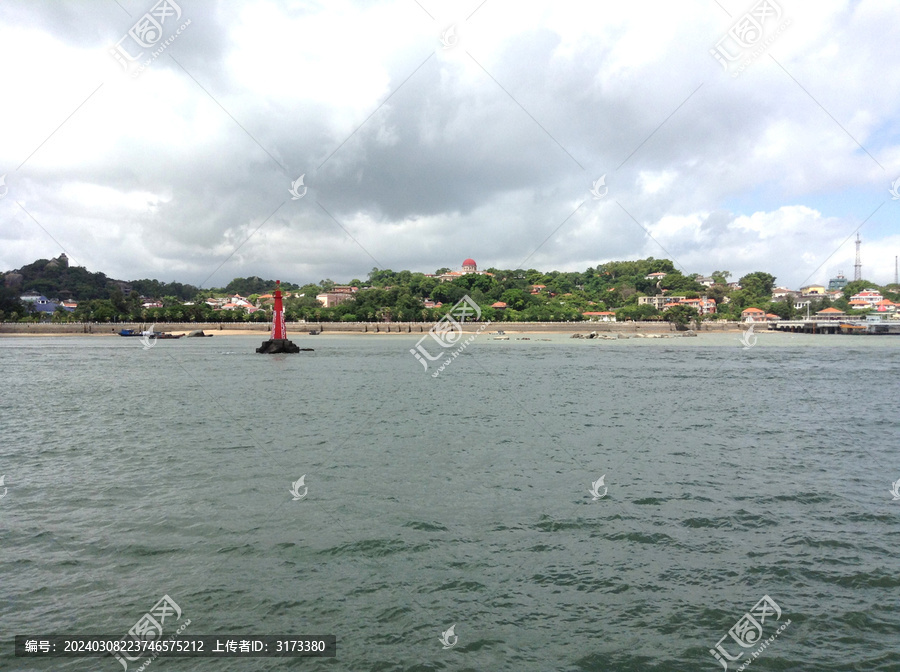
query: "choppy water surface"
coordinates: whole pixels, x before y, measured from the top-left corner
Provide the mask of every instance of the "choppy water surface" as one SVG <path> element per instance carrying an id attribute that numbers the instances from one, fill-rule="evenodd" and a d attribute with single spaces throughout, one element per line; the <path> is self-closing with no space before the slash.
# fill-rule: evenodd
<path id="1" fill-rule="evenodd" d="M 781 621 L 764 625 L 765 638 L 789 618 L 791 623 L 748 668 L 764 670 L 900 670 L 900 501 L 892 501 L 891 483 L 900 478 L 898 403 L 900 338 L 760 334 L 757 346 L 744 351 L 735 334 L 671 340 L 571 341 L 561 336 L 500 342 L 485 332 L 435 379 L 408 352 L 418 339 L 398 335 L 296 337 L 316 352 L 290 356 L 256 356 L 257 337 L 224 337 L 161 342 L 148 351 L 132 338 L 5 338 L 0 341 L 0 469 L 8 494 L 0 499 L 0 666 L 14 670 L 121 670 L 113 659 L 24 660 L 11 657 L 12 635 L 53 632 L 123 634 L 165 593 L 192 619 L 186 634 L 335 634 L 339 650 L 335 659 L 158 659 L 151 669 L 527 670 L 684 671 L 723 669 L 708 651 L 720 641 L 734 655 L 741 649 L 727 633 L 765 594 L 782 608 Z M 306 498 L 293 502 L 290 485 L 305 473 Z M 605 474 L 606 496 L 594 501 L 590 484 Z M 445 650 L 439 638 L 454 623 L 457 645 Z"/>

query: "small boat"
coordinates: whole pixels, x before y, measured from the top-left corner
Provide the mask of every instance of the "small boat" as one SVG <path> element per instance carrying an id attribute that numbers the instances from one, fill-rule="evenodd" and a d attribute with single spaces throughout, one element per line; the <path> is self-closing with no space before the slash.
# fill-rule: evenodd
<path id="1" fill-rule="evenodd" d="M 502 340 L 506 341 L 510 340 L 510 337 L 508 336 L 495 336 L 493 340 Z"/>
<path id="2" fill-rule="evenodd" d="M 142 331 L 131 329 L 123 329 L 118 332 L 118 335 L 125 337 L 139 337 L 143 335 Z"/>
<path id="3" fill-rule="evenodd" d="M 150 335 L 157 339 L 162 340 L 177 339 L 182 338 L 185 334 L 178 334 L 176 335 L 171 333 L 161 332 L 154 332 Z"/>

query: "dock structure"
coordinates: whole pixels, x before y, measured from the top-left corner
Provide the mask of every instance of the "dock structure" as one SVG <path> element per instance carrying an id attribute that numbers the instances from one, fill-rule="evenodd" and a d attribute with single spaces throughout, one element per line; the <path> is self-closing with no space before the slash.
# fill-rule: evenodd
<path id="1" fill-rule="evenodd" d="M 804 319 L 800 320 L 779 320 L 768 323 L 768 330 L 798 333 L 825 334 L 833 334 L 900 335 L 900 320 L 864 319 Z"/>

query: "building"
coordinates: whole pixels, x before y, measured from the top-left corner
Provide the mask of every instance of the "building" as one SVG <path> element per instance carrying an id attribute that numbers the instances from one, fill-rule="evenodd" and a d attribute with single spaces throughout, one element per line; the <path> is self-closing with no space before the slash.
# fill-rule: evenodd
<path id="1" fill-rule="evenodd" d="M 799 292 L 781 287 L 779 287 L 772 290 L 772 294 L 773 300 L 783 299 L 785 296 L 795 297 L 799 295 Z"/>
<path id="2" fill-rule="evenodd" d="M 855 301 L 861 301 L 866 303 L 868 307 L 875 307 L 880 302 L 884 300 L 884 298 L 879 291 L 871 288 L 868 288 L 850 297 L 850 303 L 852 307 Z"/>
<path id="3" fill-rule="evenodd" d="M 800 288 L 800 292 L 802 296 L 824 296 L 826 293 L 826 287 L 819 285 L 808 285 Z"/>
<path id="4" fill-rule="evenodd" d="M 341 292 L 326 292 L 317 295 L 316 299 L 323 304 L 324 308 L 330 308 L 355 299 L 353 293 Z"/>
<path id="5" fill-rule="evenodd" d="M 507 308 L 507 304 L 504 302 L 498 301 L 489 306 L 492 308 L 502 310 Z"/>
<path id="6" fill-rule="evenodd" d="M 430 274 L 425 274 L 426 277 L 433 277 L 443 282 L 450 281 L 467 274 L 487 275 L 491 276 L 494 274 L 484 271 L 479 271 L 477 268 L 477 264 L 474 259 L 468 258 L 463 261 L 461 271 L 449 271 L 440 275 Z"/>
<path id="7" fill-rule="evenodd" d="M 705 296 L 697 299 L 681 299 L 678 303 L 692 307 L 697 310 L 699 315 L 716 314 L 716 301 Z"/>
<path id="8" fill-rule="evenodd" d="M 765 311 L 754 307 L 743 309 L 741 316 L 742 321 L 751 322 L 765 321 Z"/>
<path id="9" fill-rule="evenodd" d="M 843 290 L 849 282 L 845 276 L 840 272 L 836 277 L 829 279 L 828 290 L 830 291 Z"/>
<path id="10" fill-rule="evenodd" d="M 837 320 L 844 319 L 846 315 L 844 311 L 832 307 L 828 307 L 816 313 L 817 320 Z"/>
<path id="11" fill-rule="evenodd" d="M 614 312 L 610 311 L 588 311 L 581 314 L 590 321 L 616 322 L 616 316 Z"/>
<path id="12" fill-rule="evenodd" d="M 60 304 L 58 302 L 49 300 L 46 296 L 34 293 L 30 293 L 20 296 L 20 301 L 26 304 L 28 304 L 33 312 L 46 313 L 53 313 Z"/>
<path id="13" fill-rule="evenodd" d="M 645 277 L 646 280 L 651 280 L 655 281 L 662 280 L 668 274 L 664 272 L 655 272 L 647 275 Z"/>
<path id="14" fill-rule="evenodd" d="M 694 279 L 699 283 L 707 287 L 711 287 L 715 284 L 715 280 L 712 277 L 706 276 L 698 276 Z"/>
<path id="15" fill-rule="evenodd" d="M 663 310 L 664 305 L 685 297 L 668 297 L 661 295 L 657 296 L 649 296 L 639 297 L 638 300 L 639 305 L 650 305 L 659 310 Z"/>
<path id="16" fill-rule="evenodd" d="M 660 295 L 651 297 L 638 297 L 638 305 L 650 305 L 661 311 L 673 305 L 684 304 L 695 308 L 700 315 L 713 314 L 716 312 L 716 301 L 705 296 L 697 299 L 688 299 L 683 296 L 669 296 Z"/>

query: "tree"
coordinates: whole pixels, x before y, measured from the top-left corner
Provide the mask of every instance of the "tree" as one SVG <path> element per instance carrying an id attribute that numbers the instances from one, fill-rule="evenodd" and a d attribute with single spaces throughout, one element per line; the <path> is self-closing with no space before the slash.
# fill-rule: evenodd
<path id="1" fill-rule="evenodd" d="M 715 271 L 709 276 L 713 279 L 714 283 L 723 285 L 727 284 L 727 280 L 732 275 L 730 271 Z"/>
<path id="2" fill-rule="evenodd" d="M 848 283 L 842 290 L 845 298 L 849 300 L 850 297 L 866 289 L 874 289 L 881 292 L 880 286 L 867 280 L 862 280 L 855 280 Z"/>
<path id="3" fill-rule="evenodd" d="M 523 290 L 517 289 L 511 289 L 504 292 L 501 296 L 500 300 L 507 304 L 508 308 L 515 310 L 522 310 L 529 304 L 530 295 L 526 294 Z"/>
<path id="4" fill-rule="evenodd" d="M 771 295 L 775 282 L 776 277 L 764 272 L 753 272 L 742 277 L 739 281 L 740 286 L 751 302 L 768 299 Z"/>
<path id="5" fill-rule="evenodd" d="M 682 304 L 678 304 L 668 309 L 662 313 L 662 317 L 667 321 L 674 324 L 678 327 L 684 327 L 692 321 L 699 319 L 699 313 L 694 307 Z"/>
<path id="6" fill-rule="evenodd" d="M 617 321 L 623 321 L 630 320 L 639 321 L 659 318 L 659 312 L 654 306 L 647 304 L 640 305 L 636 304 L 622 307 L 616 310 L 616 317 Z"/>
<path id="7" fill-rule="evenodd" d="M 13 321 L 20 315 L 24 315 L 26 311 L 25 307 L 18 297 L 18 295 L 15 291 L 0 284 L 0 312 L 10 317 Z"/>

